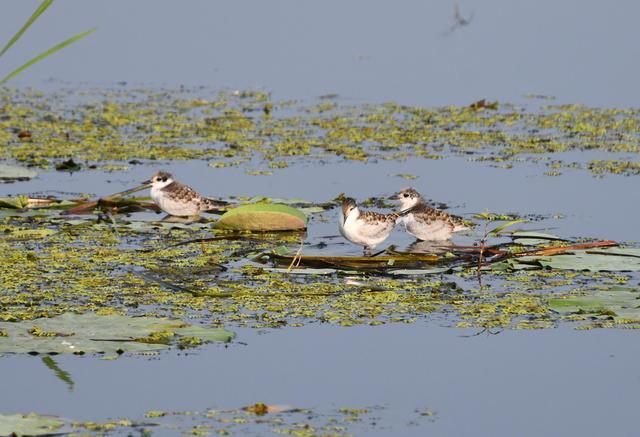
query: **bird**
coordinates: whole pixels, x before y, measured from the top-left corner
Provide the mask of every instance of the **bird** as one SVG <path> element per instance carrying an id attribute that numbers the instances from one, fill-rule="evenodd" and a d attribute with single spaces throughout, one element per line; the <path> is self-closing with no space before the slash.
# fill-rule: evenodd
<path id="1" fill-rule="evenodd" d="M 171 216 L 186 217 L 194 218 L 199 216 L 200 212 L 215 209 L 219 206 L 226 204 L 226 202 L 214 201 L 203 196 L 190 187 L 179 182 L 169 173 L 165 171 L 158 171 L 148 180 L 143 182 L 144 185 L 148 185 L 151 189 L 150 193 L 152 199 L 160 209 Z"/>
<path id="2" fill-rule="evenodd" d="M 393 229 L 399 217 L 397 213 L 387 214 L 382 214 L 371 211 L 360 211 L 356 202 L 353 198 L 348 197 L 343 200 L 341 210 L 342 213 L 340 218 L 339 227 L 341 235 L 353 243 L 362 246 L 365 256 L 370 256 L 375 246 L 379 244 L 387 238 Z"/>
<path id="3" fill-rule="evenodd" d="M 423 241 L 444 241 L 450 239 L 453 233 L 465 230 L 469 228 L 461 218 L 454 216 L 430 206 L 416 190 L 412 188 L 406 188 L 395 194 L 392 198 L 400 202 L 402 211 L 400 221 L 404 223 L 408 233 Z"/>

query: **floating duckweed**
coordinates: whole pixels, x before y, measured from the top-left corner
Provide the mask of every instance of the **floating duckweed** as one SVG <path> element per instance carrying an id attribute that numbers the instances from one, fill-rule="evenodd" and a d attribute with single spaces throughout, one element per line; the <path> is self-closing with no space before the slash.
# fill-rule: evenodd
<path id="1" fill-rule="evenodd" d="M 104 170 L 124 170 L 129 160 L 177 160 L 198 159 L 209 160 L 212 167 L 224 167 L 255 159 L 266 161 L 272 170 L 287 167 L 291 158 L 325 159 L 332 157 L 342 160 L 405 159 L 414 156 L 437 160 L 447 154 L 473 155 L 472 160 L 493 161 L 506 169 L 525 159 L 541 159 L 542 154 L 581 150 L 636 154 L 640 152 L 640 111 L 636 109 L 589 108 L 579 105 L 550 105 L 533 111 L 507 104 L 498 105 L 427 108 L 402 106 L 394 103 L 351 105 L 322 101 L 306 105 L 272 101 L 270 94 L 214 92 L 200 89 L 201 99 L 183 90 L 95 90 L 79 89 L 45 93 L 4 89 L 0 93 L 0 108 L 4 115 L 0 123 L 0 159 L 13 159 L 36 166 L 49 167 L 72 158 L 76 163 L 111 161 L 121 162 L 101 165 Z M 590 161 L 587 167 L 596 174 L 614 173 L 639 175 L 637 159 Z M 556 160 L 557 167 L 547 173 L 558 176 L 560 167 L 568 165 Z"/>

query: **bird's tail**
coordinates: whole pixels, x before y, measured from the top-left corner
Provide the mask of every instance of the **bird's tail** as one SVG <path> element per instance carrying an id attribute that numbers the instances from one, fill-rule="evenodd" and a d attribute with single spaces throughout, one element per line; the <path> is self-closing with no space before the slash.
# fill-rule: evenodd
<path id="1" fill-rule="evenodd" d="M 227 207 L 230 203 L 222 200 L 207 198 L 202 198 L 201 209 L 203 211 L 214 211 L 223 209 Z"/>

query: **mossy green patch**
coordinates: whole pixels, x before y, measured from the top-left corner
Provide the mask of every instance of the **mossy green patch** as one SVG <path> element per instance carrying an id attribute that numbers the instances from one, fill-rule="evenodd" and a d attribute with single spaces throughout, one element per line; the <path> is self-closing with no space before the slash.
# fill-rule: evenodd
<path id="1" fill-rule="evenodd" d="M 175 160 L 198 159 L 209 160 L 212 167 L 223 167 L 253 160 L 264 161 L 271 170 L 255 170 L 256 174 L 265 174 L 288 166 L 293 159 L 328 159 L 366 161 L 372 159 L 440 158 L 446 155 L 470 156 L 474 161 L 489 161 L 506 168 L 523 159 L 538 160 L 559 152 L 590 150 L 629 154 L 629 158 L 593 161 L 586 166 L 596 174 L 610 173 L 638 175 L 637 155 L 640 149 L 640 113 L 637 109 L 591 108 L 578 105 L 550 105 L 533 111 L 503 103 L 494 110 L 464 106 L 429 108 L 402 106 L 395 103 L 351 105 L 323 101 L 307 104 L 273 101 L 268 94 L 215 92 L 200 89 L 198 99 L 186 89 L 125 89 L 119 90 L 73 89 L 47 93 L 0 89 L 0 108 L 4 115 L 0 122 L 0 159 L 14 159 L 28 165 L 51 168 L 72 159 L 84 169 L 86 162 L 121 161 L 102 167 L 122 170 L 129 160 Z M 555 159 L 555 166 L 570 165 Z"/>
<path id="2" fill-rule="evenodd" d="M 159 228 L 145 221 L 137 225 L 120 218 L 110 223 L 98 223 L 89 219 L 71 224 L 54 215 L 28 216 L 17 213 L 2 220 L 5 231 L 0 236 L 0 263 L 21 268 L 0 269 L 0 321 L 30 320 L 68 313 L 120 314 L 203 318 L 216 326 L 292 327 L 321 322 L 349 326 L 366 324 L 405 323 L 444 314 L 452 325 L 487 327 L 537 328 L 550 326 L 564 317 L 549 310 L 548 298 L 568 295 L 577 289 L 586 290 L 599 285 L 626 283 L 634 274 L 614 273 L 507 269 L 481 272 L 481 284 L 475 267 L 463 267 L 454 271 L 443 270 L 423 271 L 410 275 L 394 275 L 393 271 L 356 272 L 318 271 L 299 275 L 287 273 L 286 269 L 272 270 L 251 261 L 256 255 L 284 249 L 293 255 L 299 247 L 299 235 L 271 234 L 228 236 L 201 224 L 190 226 L 168 224 Z M 75 331 L 49 330 L 39 322 L 30 322 L 35 334 L 61 339 Z M 55 231 L 45 238 L 16 239 L 12 237 L 14 229 L 38 231 L 43 228 Z M 161 332 L 144 340 L 151 344 L 162 344 L 174 340 Z M 178 346 L 189 347 L 198 343 L 186 332 Z M 186 240 L 195 243 L 175 245 Z M 550 244 L 567 244 L 551 240 Z"/>

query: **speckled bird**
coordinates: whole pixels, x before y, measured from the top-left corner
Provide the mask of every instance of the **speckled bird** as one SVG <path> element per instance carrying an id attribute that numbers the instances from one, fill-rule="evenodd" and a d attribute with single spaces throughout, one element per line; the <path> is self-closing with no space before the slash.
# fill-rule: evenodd
<path id="1" fill-rule="evenodd" d="M 340 221 L 339 225 L 340 233 L 348 240 L 357 245 L 363 246 L 365 255 L 371 255 L 374 248 L 388 237 L 395 225 L 399 217 L 399 214 L 382 214 L 371 211 L 360 211 L 356 202 L 353 198 L 345 198 L 342 203 Z"/>
<path id="2" fill-rule="evenodd" d="M 200 212 L 215 209 L 224 202 L 215 203 L 210 199 L 203 197 L 193 189 L 177 181 L 170 173 L 163 171 L 159 171 L 152 176 L 150 180 L 142 182 L 151 186 L 151 197 L 161 210 L 170 215 L 182 217 L 195 217 L 199 216 Z"/>
<path id="3" fill-rule="evenodd" d="M 461 218 L 454 216 L 430 206 L 414 188 L 407 188 L 402 190 L 393 197 L 401 203 L 402 212 L 402 216 L 399 221 L 403 222 L 408 233 L 414 236 L 419 240 L 428 241 L 437 241 L 448 240 L 454 232 L 458 232 L 468 229 L 468 227 Z"/>

